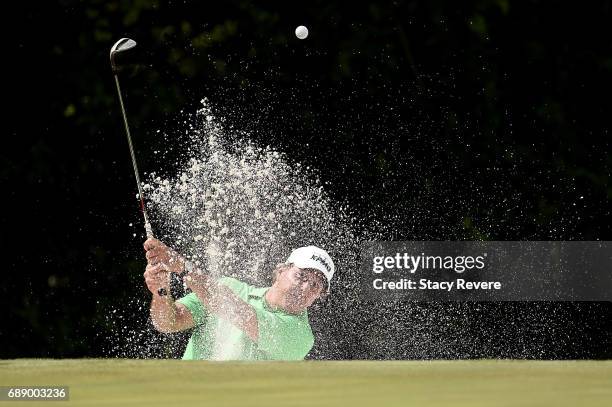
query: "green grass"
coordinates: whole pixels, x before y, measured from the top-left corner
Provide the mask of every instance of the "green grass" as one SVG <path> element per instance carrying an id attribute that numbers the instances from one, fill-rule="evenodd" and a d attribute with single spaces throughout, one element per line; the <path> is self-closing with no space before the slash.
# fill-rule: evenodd
<path id="1" fill-rule="evenodd" d="M 84 359 L 76 360 L 20 359 L 0 361 L 0 385 L 66 385 L 70 387 L 70 401 L 58 405 L 109 406 L 172 406 L 193 403 L 204 406 L 265 406 L 270 407 L 301 406 L 346 406 L 350 407 L 421 406 L 609 406 L 612 399 L 612 361 L 514 361 L 510 360 L 454 361 L 317 362 L 218 362 L 163 360 Z M 0 402 L 0 406 L 14 404 L 22 406 L 49 405 L 48 402 Z"/>

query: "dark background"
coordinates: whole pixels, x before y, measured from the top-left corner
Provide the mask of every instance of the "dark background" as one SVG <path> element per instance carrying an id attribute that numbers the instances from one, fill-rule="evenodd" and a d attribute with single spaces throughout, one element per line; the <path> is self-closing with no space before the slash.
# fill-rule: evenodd
<path id="1" fill-rule="evenodd" d="M 142 233 L 132 171 L 108 59 L 109 49 L 116 40 L 127 35 L 139 43 L 138 61 L 121 78 L 141 171 L 172 171 L 172 151 L 161 161 L 152 151 L 169 149 L 167 138 L 156 137 L 156 131 L 181 132 L 186 115 L 194 112 L 205 95 L 226 120 L 247 131 L 251 140 L 287 153 L 292 160 L 312 165 L 335 201 L 349 204 L 353 212 L 382 226 L 389 240 L 611 240 L 611 172 L 612 7 L 609 1 L 588 3 L 494 0 L 490 1 L 296 2 L 106 1 L 25 3 L 5 10 L 3 146 L 0 150 L 3 212 L 0 220 L 3 267 L 1 357 L 180 356 L 184 335 L 166 337 L 154 333 L 146 323 L 149 294 L 143 283 Z M 555 358 L 612 358 L 612 306 L 608 303 L 493 303 L 397 304 L 349 303 L 341 288 L 346 279 L 340 270 L 336 294 L 312 313 L 317 339 L 312 358 L 461 358 L 484 357 Z M 311 30 L 308 39 L 300 42 L 292 31 L 302 23 Z"/>

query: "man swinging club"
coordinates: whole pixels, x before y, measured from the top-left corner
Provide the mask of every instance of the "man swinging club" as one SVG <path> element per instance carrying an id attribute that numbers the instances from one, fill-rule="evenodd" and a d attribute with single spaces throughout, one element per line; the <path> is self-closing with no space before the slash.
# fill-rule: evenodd
<path id="1" fill-rule="evenodd" d="M 308 319 L 307 309 L 320 297 L 327 295 L 335 268 L 332 260 L 327 252 L 315 246 L 302 247 L 293 251 L 284 263 L 278 264 L 274 270 L 274 279 L 271 287 L 255 287 L 233 278 L 225 277 L 215 280 L 157 239 L 149 238 L 144 244 L 148 264 L 144 275 L 147 286 L 153 295 L 150 311 L 151 318 L 156 329 L 165 333 L 176 332 L 194 328 L 182 359 L 249 360 L 303 360 L 314 344 L 314 338 Z M 181 274 L 187 271 L 184 284 L 193 292 L 175 301 L 170 295 L 158 295 L 159 289 L 164 288 L 169 293 L 170 272 Z"/>
<path id="2" fill-rule="evenodd" d="M 318 298 L 329 293 L 329 285 L 334 272 L 334 265 L 327 252 L 314 246 L 302 247 L 293 251 L 285 263 L 277 265 L 274 271 L 274 281 L 271 287 L 257 288 L 232 278 L 225 277 L 215 281 L 153 236 L 153 231 L 147 215 L 142 187 L 119 82 L 119 57 L 131 54 L 137 43 L 130 38 L 122 38 L 113 45 L 110 52 L 111 67 L 113 72 L 139 195 L 147 238 L 144 244 L 148 264 L 144 275 L 147 286 L 153 294 L 150 311 L 154 326 L 161 332 L 174 332 L 195 328 L 182 359 L 239 359 L 246 360 L 265 359 L 296 360 L 303 359 L 313 346 L 314 339 L 308 320 L 307 309 Z M 180 273 L 189 272 L 185 278 L 187 287 L 191 289 L 191 293 L 176 301 L 170 296 L 169 279 L 171 272 Z"/>

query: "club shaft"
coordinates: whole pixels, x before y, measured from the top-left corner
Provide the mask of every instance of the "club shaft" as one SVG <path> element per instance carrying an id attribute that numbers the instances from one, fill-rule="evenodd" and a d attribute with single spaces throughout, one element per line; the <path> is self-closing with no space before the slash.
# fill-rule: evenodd
<path id="1" fill-rule="evenodd" d="M 130 132 L 120 86 L 118 76 L 114 75 L 115 82 L 125 127 L 126 134 L 136 181 L 143 215 L 145 224 L 145 230 L 148 238 L 152 238 L 153 236 L 152 228 L 148 218 L 144 201 L 144 195 L 140 179 L 137 163 Z"/>
<path id="2" fill-rule="evenodd" d="M 124 105 L 118 77 L 115 73 L 114 77 L 121 109 L 123 118 L 133 167 L 138 189 L 142 213 L 144 218 L 145 228 L 147 238 L 152 238 L 154 237 L 151 225 L 148 218 L 145 205 L 143 189 L 141 183 L 135 154 L 131 137 L 131 135 Z M 161 296 L 165 296 L 169 294 L 165 288 L 160 288 L 157 293 Z"/>

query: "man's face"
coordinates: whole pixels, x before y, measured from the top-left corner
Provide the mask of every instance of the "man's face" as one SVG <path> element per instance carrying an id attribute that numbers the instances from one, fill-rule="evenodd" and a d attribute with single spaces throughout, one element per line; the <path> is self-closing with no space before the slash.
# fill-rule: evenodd
<path id="1" fill-rule="evenodd" d="M 283 270 L 279 274 L 277 280 L 278 285 L 287 296 L 287 302 L 297 309 L 301 310 L 306 308 L 311 305 L 318 298 L 323 294 L 326 286 L 325 278 L 320 271 L 313 269 L 302 269 L 291 264 L 291 267 Z"/>

